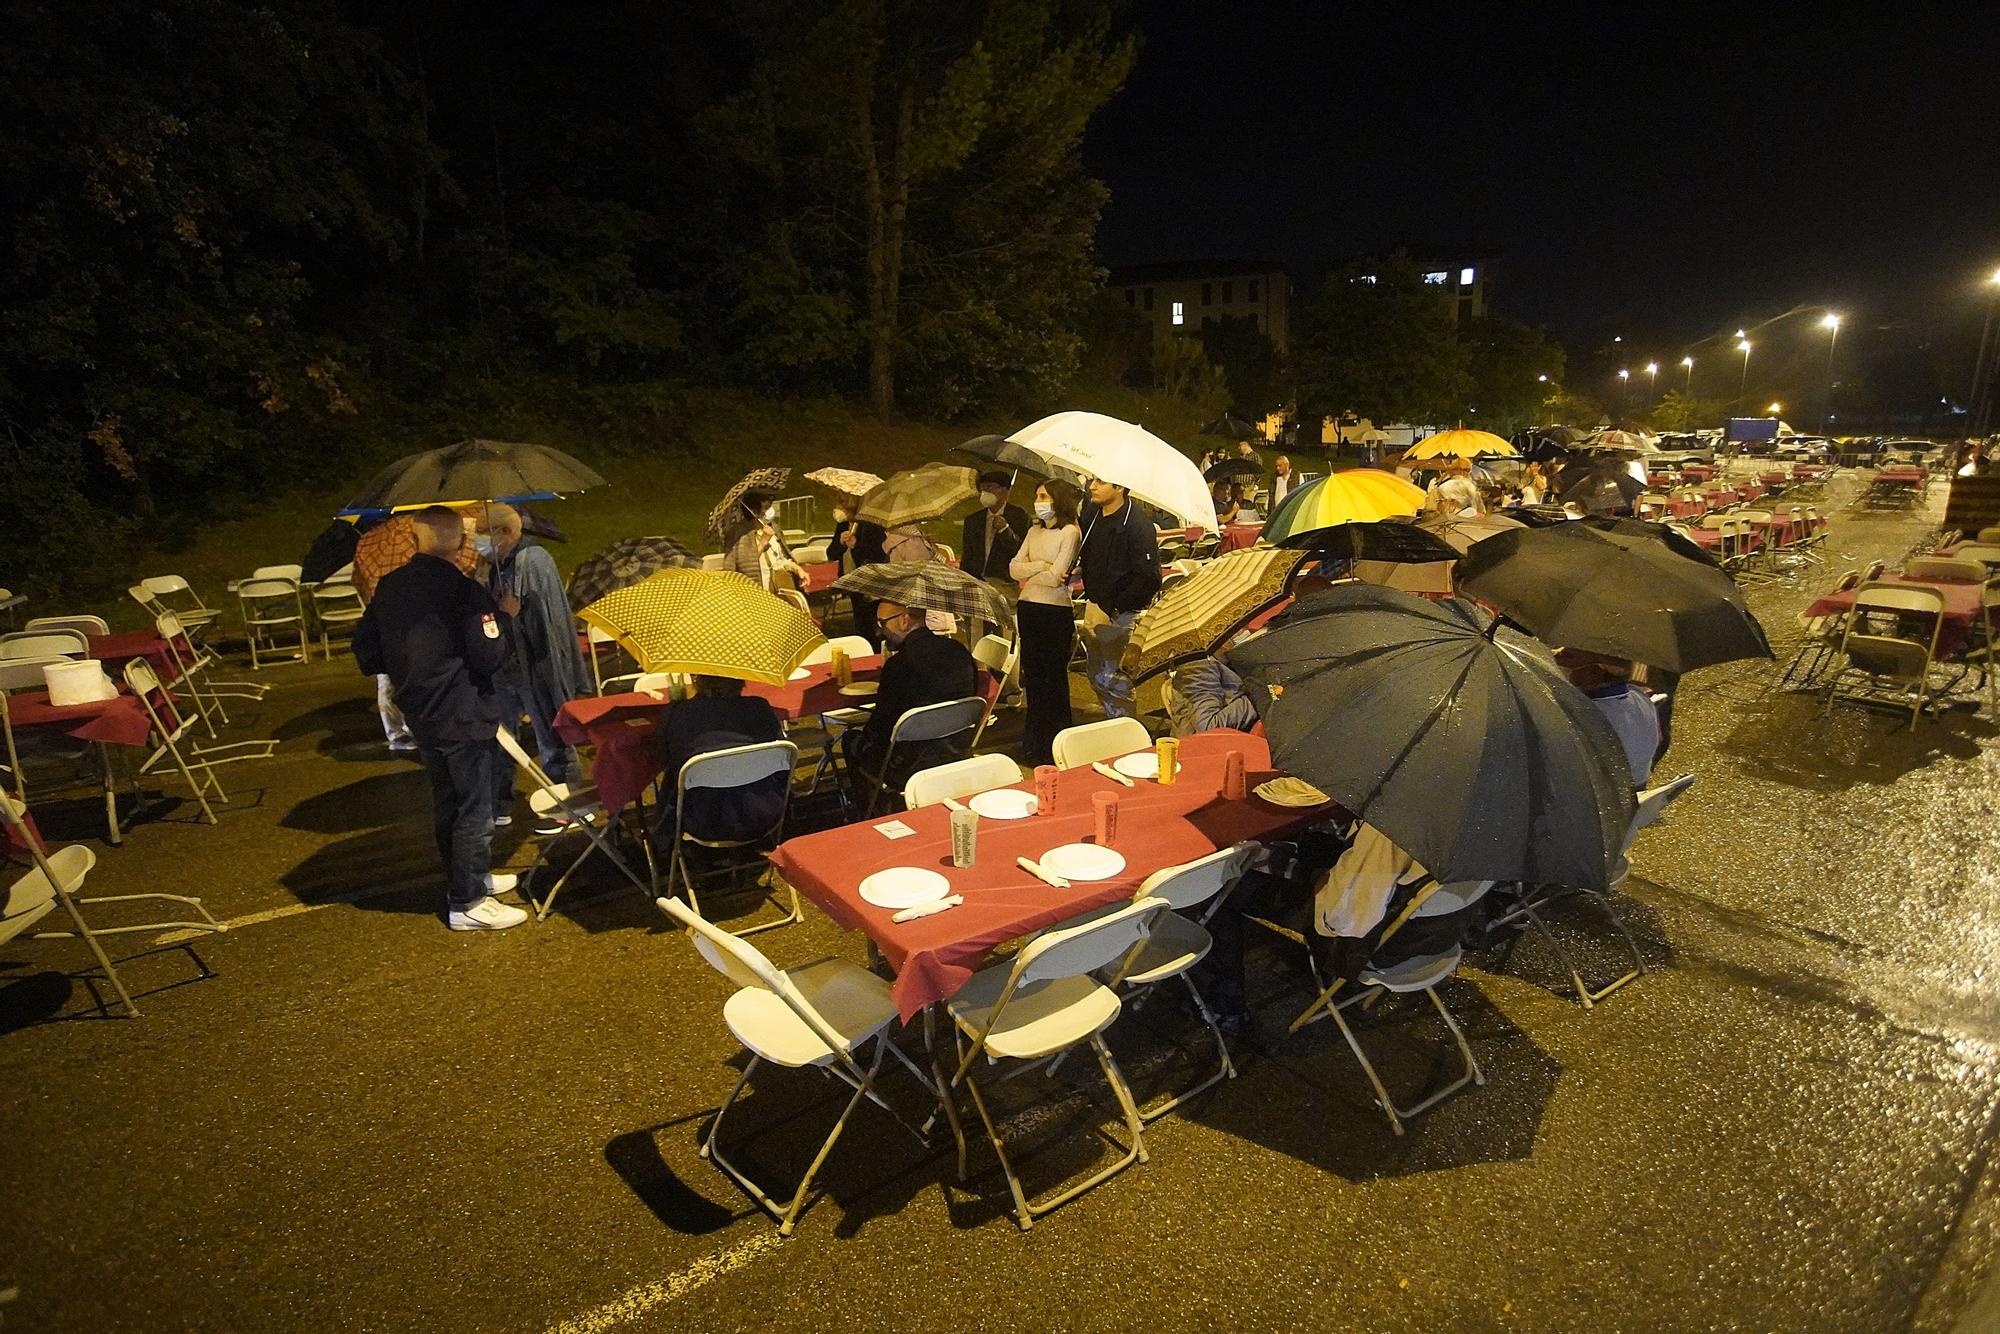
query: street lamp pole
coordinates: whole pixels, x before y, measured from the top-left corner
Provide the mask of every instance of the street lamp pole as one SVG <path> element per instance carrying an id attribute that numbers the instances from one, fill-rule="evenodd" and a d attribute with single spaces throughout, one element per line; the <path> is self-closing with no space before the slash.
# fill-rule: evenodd
<path id="1" fill-rule="evenodd" d="M 1740 377 L 1738 401 L 1742 400 L 1747 391 L 1747 368 L 1752 347 L 1750 341 L 1745 338 L 1738 341 L 1737 348 L 1743 355 L 1742 372 Z"/>
<path id="2" fill-rule="evenodd" d="M 1834 359 L 1841 319 L 1837 313 L 1829 312 L 1823 318 L 1820 324 L 1830 332 L 1828 352 L 1827 373 L 1827 392 L 1825 410 L 1822 418 L 1821 435 L 1826 434 L 1831 421 L 1834 390 Z"/>
<path id="3" fill-rule="evenodd" d="M 1684 395 L 1692 400 L 1692 372 L 1694 361 L 1691 356 L 1684 356 L 1681 361 L 1686 373 L 1684 389 Z"/>
<path id="4" fill-rule="evenodd" d="M 1976 362 L 1972 399 L 1974 435 L 1984 435 L 1988 427 L 1989 405 L 1992 394 L 1993 371 L 1989 364 L 1989 355 L 1994 333 L 1996 308 L 2000 308 L 2000 271 L 1996 271 L 1989 282 L 1989 298 L 1978 358 Z"/>

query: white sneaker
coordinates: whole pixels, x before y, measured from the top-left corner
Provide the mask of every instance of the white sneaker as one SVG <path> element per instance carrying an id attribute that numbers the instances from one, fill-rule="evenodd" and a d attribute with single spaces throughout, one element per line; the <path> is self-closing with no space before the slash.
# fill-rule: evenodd
<path id="1" fill-rule="evenodd" d="M 529 914 L 522 909 L 503 904 L 490 896 L 480 900 L 464 911 L 453 910 L 448 914 L 449 928 L 456 931 L 491 930 L 502 930 L 522 924 L 528 920 Z"/>
<path id="2" fill-rule="evenodd" d="M 486 886 L 491 893 L 503 893 L 511 891 L 517 887 L 519 878 L 517 874 L 509 872 L 497 872 L 486 875 Z"/>

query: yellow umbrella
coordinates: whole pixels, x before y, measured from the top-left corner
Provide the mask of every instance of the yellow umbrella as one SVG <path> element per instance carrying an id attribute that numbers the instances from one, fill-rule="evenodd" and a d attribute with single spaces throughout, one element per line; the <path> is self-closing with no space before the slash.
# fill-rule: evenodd
<path id="1" fill-rule="evenodd" d="M 1428 437 L 1403 455 L 1405 462 L 1450 456 L 1471 459 L 1482 456 L 1515 456 L 1519 453 L 1510 442 L 1494 434 L 1474 429 L 1459 428 L 1438 433 Z"/>
<path id="2" fill-rule="evenodd" d="M 1295 534 L 1354 522 L 1369 522 L 1416 514 L 1424 504 L 1425 492 L 1391 473 L 1373 469 L 1349 469 L 1311 482 L 1288 495 L 1264 526 L 1261 539 L 1276 545 Z"/>
<path id="3" fill-rule="evenodd" d="M 807 614 L 737 572 L 673 568 L 606 595 L 579 611 L 580 619 L 609 633 L 630 653 L 643 671 L 667 671 L 735 678 L 780 685 L 814 648 L 826 641 Z"/>

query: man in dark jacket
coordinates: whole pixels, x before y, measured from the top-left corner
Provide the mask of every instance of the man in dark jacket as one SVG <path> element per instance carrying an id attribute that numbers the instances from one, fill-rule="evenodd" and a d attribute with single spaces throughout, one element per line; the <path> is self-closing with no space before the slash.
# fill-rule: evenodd
<path id="1" fill-rule="evenodd" d="M 878 628 L 895 649 L 882 666 L 872 715 L 865 728 L 842 735 L 849 774 L 880 775 L 884 786 L 894 790 L 916 769 L 963 756 L 969 737 L 900 747 L 893 773 L 881 771 L 896 723 L 912 709 L 978 694 L 978 669 L 968 650 L 954 639 L 935 634 L 926 627 L 926 611 L 885 601 L 878 604 Z"/>
<path id="2" fill-rule="evenodd" d="M 385 673 L 415 741 L 431 785 L 436 840 L 447 874 L 448 924 L 454 930 L 500 930 L 526 921 L 526 913 L 491 896 L 514 887 L 515 876 L 491 874 L 491 841 L 499 711 L 493 679 L 505 659 L 511 622 L 485 589 L 451 563 L 463 540 L 463 520 L 451 509 L 436 505 L 415 515 L 418 555 L 380 581 L 354 638 L 356 658 L 364 674 Z"/>
<path id="3" fill-rule="evenodd" d="M 1019 548 L 1030 523 L 1021 507 L 1006 503 L 1012 482 L 1010 475 L 1002 470 L 981 474 L 979 481 L 981 509 L 963 520 L 960 566 L 967 573 L 978 579 L 1006 581 L 1009 597 L 1015 591 L 1008 574 L 1009 565 Z"/>
<path id="4" fill-rule="evenodd" d="M 1162 585 L 1156 533 L 1152 522 L 1136 513 L 1125 487 L 1100 479 L 1091 479 L 1088 492 L 1096 512 L 1086 520 L 1079 560 L 1087 603 L 1085 622 L 1089 635 L 1088 674 L 1108 717 L 1134 716 L 1134 681 L 1119 668 L 1134 622 Z"/>
<path id="5" fill-rule="evenodd" d="M 658 735 L 664 778 L 659 845 L 670 848 L 677 829 L 674 824 L 680 772 L 689 760 L 710 752 L 783 739 L 783 726 L 774 708 L 763 698 L 742 695 L 743 681 L 732 678 L 696 676 L 692 695 L 667 707 Z M 754 838 L 770 830 L 783 807 L 788 771 L 742 788 L 695 788 L 685 796 L 686 831 L 694 838 L 721 841 Z"/>

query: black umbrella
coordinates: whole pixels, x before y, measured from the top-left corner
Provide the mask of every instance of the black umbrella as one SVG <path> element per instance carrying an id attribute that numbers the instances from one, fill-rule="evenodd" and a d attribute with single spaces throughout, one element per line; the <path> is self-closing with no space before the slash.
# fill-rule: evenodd
<path id="1" fill-rule="evenodd" d="M 536 512 L 523 508 L 516 508 L 521 520 L 523 533 L 541 540 L 567 543 L 567 534 L 552 521 Z"/>
<path id="2" fill-rule="evenodd" d="M 1497 625 L 1466 601 L 1433 602 L 1369 584 L 1340 584 L 1300 600 L 1261 634 L 1229 651 L 1228 662 L 1253 688 L 1277 767 L 1302 778 L 1384 833 L 1441 880 L 1521 880 L 1593 888 L 1607 887 L 1634 811 L 1632 781 L 1621 744 L 1596 706 L 1545 662 L 1520 647 L 1496 641 Z"/>
<path id="3" fill-rule="evenodd" d="M 1408 564 L 1455 561 L 1461 553 L 1437 534 L 1414 523 L 1390 521 L 1348 523 L 1289 534 L 1277 544 L 1289 548 L 1310 550 L 1329 560 L 1378 561 Z"/>
<path id="4" fill-rule="evenodd" d="M 1506 533 L 1478 544 L 1459 561 L 1460 588 L 1497 608 L 1547 643 L 1605 654 L 1679 672 L 1739 659 L 1772 656 L 1764 633 L 1729 576 L 1712 565 L 1688 558 L 1655 536 L 1577 521 L 1543 530 Z"/>
<path id="5" fill-rule="evenodd" d="M 301 564 L 301 583 L 318 583 L 352 562 L 361 531 L 357 524 L 343 519 L 336 519 L 314 539 Z"/>
<path id="6" fill-rule="evenodd" d="M 1587 517 L 1579 522 L 1602 531 L 1646 538 L 1660 542 L 1676 554 L 1709 566 L 1719 568 L 1719 561 L 1708 551 L 1666 525 L 1646 520 L 1612 516 L 1596 515 Z"/>
<path id="7" fill-rule="evenodd" d="M 1224 459 L 1213 464 L 1203 472 L 1203 478 L 1211 484 L 1222 481 L 1235 481 L 1262 476 L 1263 468 L 1258 460 L 1236 457 Z"/>
<path id="8" fill-rule="evenodd" d="M 573 492 L 604 484 L 604 479 L 572 456 L 542 445 L 469 439 L 447 447 L 407 456 L 379 472 L 346 508 L 353 509 L 384 508 L 432 503 L 460 503 L 545 492 L 558 493 Z"/>
<path id="9" fill-rule="evenodd" d="M 956 451 L 1011 469 L 1024 470 L 1039 476 L 1065 481 L 1080 487 L 1087 479 L 1073 469 L 1051 461 L 1038 451 L 997 435 L 981 435 L 954 447 Z"/>
<path id="10" fill-rule="evenodd" d="M 1513 520 L 1529 528 L 1542 528 L 1564 523 L 1566 517 L 1560 506 L 1510 506 L 1497 511 L 1497 515 Z"/>
<path id="11" fill-rule="evenodd" d="M 1555 479 L 1558 499 L 1566 503 L 1575 503 L 1589 513 L 1606 513 L 1618 510 L 1629 510 L 1634 499 L 1646 489 L 1645 484 L 1632 474 L 1623 460 L 1600 456 L 1586 461 L 1574 462 L 1560 469 Z"/>
<path id="12" fill-rule="evenodd" d="M 1262 438 L 1261 433 L 1254 424 L 1226 413 L 1222 417 L 1203 426 L 1200 431 L 1202 435 L 1217 436 L 1236 441 L 1258 440 Z"/>
<path id="13" fill-rule="evenodd" d="M 570 577 L 567 590 L 572 607 L 580 610 L 616 590 L 638 584 L 659 571 L 670 568 L 700 568 L 702 563 L 699 557 L 675 540 L 660 535 L 621 539 L 579 564 Z"/>

